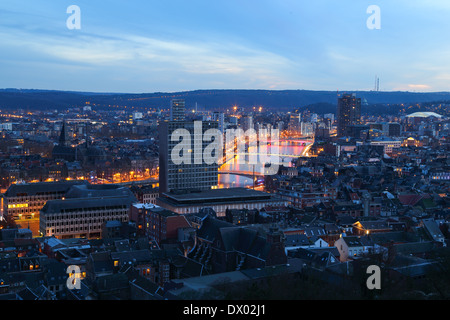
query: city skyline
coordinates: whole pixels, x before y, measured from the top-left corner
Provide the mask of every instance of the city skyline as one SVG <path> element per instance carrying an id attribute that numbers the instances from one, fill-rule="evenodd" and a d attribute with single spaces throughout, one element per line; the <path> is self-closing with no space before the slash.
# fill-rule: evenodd
<path id="1" fill-rule="evenodd" d="M 445 17 L 450 10 L 450 5 L 442 0 L 424 4 L 418 1 L 372 2 L 365 1 L 355 4 L 350 1 L 311 3 L 265 1 L 261 3 L 231 1 L 216 3 L 171 1 L 162 3 L 137 1 L 131 2 L 115 1 L 106 5 L 95 4 L 84 1 L 56 3 L 52 1 L 17 1 L 0 5 L 0 33 L 3 40 L 0 46 L 0 66 L 3 71 L 0 83 L 1 88 L 51 89 L 58 90 L 104 92 L 171 92 L 200 89 L 292 89 L 353 91 L 374 89 L 374 78 L 379 79 L 379 91 L 415 91 L 426 92 L 449 91 L 450 66 L 445 65 L 449 44 L 439 42 L 439 36 L 450 29 Z M 381 29 L 369 29 L 367 24 L 371 14 L 366 11 L 372 4 L 380 7 Z M 71 30 L 66 25 L 71 16 L 66 10 L 75 3 L 80 9 L 80 29 Z"/>
<path id="2" fill-rule="evenodd" d="M 33 110 L 20 107 L 2 107 L 0 127 L 0 239 L 2 272 L 0 294 L 1 300 L 176 300 L 183 308 L 170 308 L 176 314 L 199 314 L 193 306 L 201 300 L 259 300 L 264 314 L 267 301 L 282 299 L 287 301 L 340 299 L 365 300 L 446 299 L 449 295 L 448 264 L 450 237 L 449 159 L 450 141 L 450 101 L 371 106 L 362 112 L 363 100 L 358 93 L 342 94 L 337 105 L 322 110 L 318 107 L 290 110 L 261 107 L 246 108 L 238 106 L 221 111 L 186 108 L 185 100 L 173 95 L 163 109 L 104 108 L 90 102 L 60 109 Z M 268 129 L 270 133 L 270 170 L 264 159 L 269 150 L 266 144 Z M 58 93 L 39 93 L 32 101 L 39 101 L 39 94 L 49 95 L 49 101 L 61 99 Z M 264 161 L 264 171 L 258 170 L 253 161 Z M 11 90 L 10 95 L 27 96 L 28 92 Z M 219 145 L 223 134 L 226 138 L 222 151 Z M 222 282 L 231 275 L 238 281 Z M 274 153 L 282 163 L 272 161 Z"/>
<path id="3" fill-rule="evenodd" d="M 274 317 L 288 310 L 278 302 L 289 302 L 300 315 L 297 300 L 447 300 L 450 295 L 450 81 L 449 44 L 440 38 L 450 31 L 450 2 L 439 0 L 427 3 L 417 0 L 378 1 L 326 0 L 310 2 L 292 0 L 158 1 L 17 0 L 0 3 L 0 231 L 0 300 L 111 300 L 172 301 L 161 310 L 166 315 L 249 315 Z"/>

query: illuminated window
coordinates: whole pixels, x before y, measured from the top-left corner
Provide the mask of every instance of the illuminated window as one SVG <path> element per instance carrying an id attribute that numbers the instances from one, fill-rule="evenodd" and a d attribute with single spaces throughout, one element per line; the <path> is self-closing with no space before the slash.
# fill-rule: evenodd
<path id="1" fill-rule="evenodd" d="M 24 203 L 22 204 L 10 204 L 9 203 L 8 208 L 26 208 L 28 207 L 28 203 Z"/>

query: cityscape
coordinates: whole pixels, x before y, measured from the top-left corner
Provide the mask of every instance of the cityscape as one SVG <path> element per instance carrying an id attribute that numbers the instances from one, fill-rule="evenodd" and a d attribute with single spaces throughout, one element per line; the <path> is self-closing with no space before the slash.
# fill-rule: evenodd
<path id="1" fill-rule="evenodd" d="M 138 94 L 129 89 L 105 91 L 100 86 L 87 90 L 74 79 L 74 89 L 56 87 L 39 90 L 40 84 L 24 89 L 6 75 L 0 83 L 0 135 L 0 300 L 123 300 L 183 301 L 183 308 L 179 315 L 215 315 L 223 309 L 200 309 L 200 301 L 235 301 L 228 308 L 228 314 L 263 315 L 270 312 L 264 302 L 274 300 L 448 300 L 450 296 L 450 90 L 435 86 L 418 86 L 399 90 L 377 75 L 373 75 L 368 89 L 338 90 L 310 88 L 286 89 L 224 88 L 200 89 L 204 84 L 193 84 L 196 89 L 151 90 Z M 90 8 L 85 2 L 63 13 L 63 22 L 68 18 L 66 32 L 82 32 L 90 20 L 77 20 Z M 364 26 L 366 32 L 385 31 L 375 20 L 372 28 L 364 21 L 371 16 L 363 10 Z M 246 300 L 258 301 L 259 305 L 244 304 Z"/>

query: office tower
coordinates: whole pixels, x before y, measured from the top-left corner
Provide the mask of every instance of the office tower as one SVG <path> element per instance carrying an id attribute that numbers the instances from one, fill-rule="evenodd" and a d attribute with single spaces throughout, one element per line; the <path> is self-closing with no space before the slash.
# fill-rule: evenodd
<path id="1" fill-rule="evenodd" d="M 361 98 L 356 98 L 356 94 L 345 94 L 338 98 L 337 113 L 337 135 L 340 137 L 347 135 L 347 129 L 349 126 L 356 125 L 360 124 L 361 112 Z"/>
<path id="2" fill-rule="evenodd" d="M 329 114 L 324 114 L 323 119 L 324 117 L 324 123 L 325 123 L 327 128 L 330 129 L 332 128 L 334 121 L 335 116 L 334 114 L 328 113 Z"/>
<path id="3" fill-rule="evenodd" d="M 185 100 L 183 99 L 172 99 L 170 103 L 170 121 L 184 121 L 185 119 Z"/>
<path id="4" fill-rule="evenodd" d="M 219 129 L 223 134 L 224 130 L 224 121 L 225 123 L 224 113 L 218 112 L 214 112 L 212 118 L 213 121 L 218 121 L 218 127 Z"/>
<path id="5" fill-rule="evenodd" d="M 235 116 L 230 116 L 228 120 L 230 124 L 230 125 L 235 126 L 239 125 L 238 124 L 238 118 Z"/>
<path id="6" fill-rule="evenodd" d="M 243 130 L 246 131 L 250 129 L 254 129 L 253 123 L 253 119 L 252 116 L 244 116 L 242 119 L 242 123 L 241 125 Z"/>
<path id="7" fill-rule="evenodd" d="M 218 128 L 222 135 L 223 142 L 222 143 L 222 148 L 223 152 L 221 156 L 224 157 L 225 157 L 226 150 L 225 127 L 225 117 L 224 113 L 220 112 L 214 112 L 212 118 L 213 121 L 217 121 L 218 123 Z"/>
<path id="8" fill-rule="evenodd" d="M 316 125 L 314 134 L 315 138 L 329 138 L 330 134 L 330 130 L 327 123 L 323 122 L 320 122 Z"/>
<path id="9" fill-rule="evenodd" d="M 290 117 L 288 124 L 288 130 L 294 132 L 301 131 L 301 114 L 297 113 L 293 113 L 295 114 L 291 114 Z"/>
<path id="10" fill-rule="evenodd" d="M 279 121 L 276 126 L 277 129 L 281 132 L 283 131 L 285 126 L 284 127 L 284 123 L 283 121 Z"/>
<path id="11" fill-rule="evenodd" d="M 301 122 L 300 125 L 300 131 L 302 136 L 305 137 L 312 137 L 314 133 L 314 126 L 312 122 Z"/>
<path id="12" fill-rule="evenodd" d="M 205 157 L 203 153 L 206 147 L 211 145 L 212 141 L 207 139 L 203 139 L 205 132 L 210 129 L 218 129 L 218 121 L 166 121 L 160 123 L 158 127 L 160 140 L 159 157 L 159 181 L 160 195 L 166 192 L 177 190 L 210 190 L 218 184 L 218 161 L 214 161 L 210 164 L 206 162 L 210 160 Z M 215 155 L 218 160 L 219 154 Z M 189 137 L 184 137 L 187 133 Z M 180 157 L 184 159 L 180 162 Z M 215 150 L 220 151 L 216 147 Z"/>
<path id="13" fill-rule="evenodd" d="M 389 122 L 391 123 L 383 123 L 382 125 L 382 129 L 384 136 L 394 137 L 392 136 L 397 137 L 401 135 L 401 126 L 399 123 L 393 122 Z"/>

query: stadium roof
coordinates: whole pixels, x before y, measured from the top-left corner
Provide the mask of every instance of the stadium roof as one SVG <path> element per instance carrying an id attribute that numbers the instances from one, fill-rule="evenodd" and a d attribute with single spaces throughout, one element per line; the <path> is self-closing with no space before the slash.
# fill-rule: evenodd
<path id="1" fill-rule="evenodd" d="M 426 118 L 432 116 L 439 118 L 440 118 L 443 116 L 433 112 L 416 112 L 406 116 L 409 117 L 419 117 Z"/>

